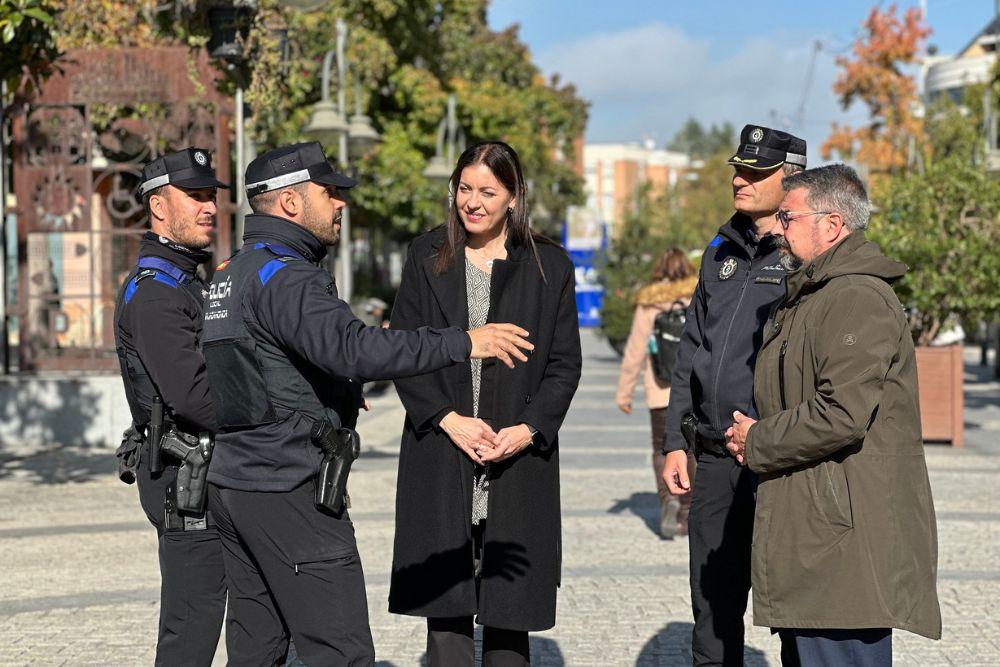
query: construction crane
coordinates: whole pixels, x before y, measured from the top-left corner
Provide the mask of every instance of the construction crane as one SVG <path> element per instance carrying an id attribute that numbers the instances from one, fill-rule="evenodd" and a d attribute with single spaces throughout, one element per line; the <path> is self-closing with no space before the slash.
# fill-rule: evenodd
<path id="1" fill-rule="evenodd" d="M 816 39 L 813 44 L 813 48 L 800 102 L 795 115 L 795 126 L 800 130 L 804 128 L 806 107 L 818 57 L 823 48 L 822 40 Z"/>

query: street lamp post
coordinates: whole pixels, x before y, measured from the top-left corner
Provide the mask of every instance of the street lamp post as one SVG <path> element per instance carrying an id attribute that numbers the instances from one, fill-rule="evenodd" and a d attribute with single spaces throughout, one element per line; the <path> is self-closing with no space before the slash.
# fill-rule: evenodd
<path id="1" fill-rule="evenodd" d="M 326 145 L 336 142 L 338 146 L 338 163 L 342 172 L 348 169 L 349 147 L 357 157 L 363 155 L 381 139 L 378 133 L 372 126 L 370 119 L 361 113 L 360 82 L 356 81 L 355 112 L 348 125 L 345 115 L 346 104 L 347 64 L 345 56 L 347 26 L 343 18 L 336 21 L 336 48 L 325 54 L 322 75 L 322 100 L 315 105 L 312 117 L 304 129 L 307 134 Z M 344 301 L 350 302 L 353 292 L 352 248 L 350 210 L 349 206 L 342 211 L 341 226 L 341 238 L 338 261 L 340 267 L 338 279 L 339 294 Z M 337 104 L 330 100 L 330 76 L 334 57 L 337 64 Z"/>
<path id="2" fill-rule="evenodd" d="M 449 94 L 447 102 L 447 110 L 445 118 L 441 120 L 438 129 L 436 152 L 422 173 L 424 177 L 435 182 L 447 181 L 450 177 L 456 160 L 456 151 L 464 151 L 467 146 L 463 129 L 458 125 L 456 109 L 456 98 L 454 94 Z"/>

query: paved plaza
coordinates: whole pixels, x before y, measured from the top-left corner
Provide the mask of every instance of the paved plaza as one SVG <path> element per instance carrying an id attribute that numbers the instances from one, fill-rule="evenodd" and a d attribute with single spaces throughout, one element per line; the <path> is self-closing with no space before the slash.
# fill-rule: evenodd
<path id="1" fill-rule="evenodd" d="M 156 539 L 137 502 L 135 488 L 118 483 L 110 450 L 61 450 L 0 463 L 0 665 L 152 665 L 158 602 Z M 691 623 L 687 577 L 687 542 L 661 540 L 655 532 L 658 511 L 649 459 L 648 414 L 642 409 L 627 417 L 612 406 L 618 362 L 605 343 L 584 332 L 584 378 L 561 436 L 564 559 L 557 627 L 532 637 L 533 665 L 688 665 Z M 940 546 L 939 586 L 945 635 L 939 643 L 903 633 L 894 635 L 895 662 L 900 665 L 1000 665 L 1000 386 L 971 363 L 966 374 L 966 448 L 959 450 L 933 445 L 926 448 L 937 511 Z M 403 411 L 392 391 L 374 401 L 374 411 L 361 419 L 364 453 L 351 477 L 352 512 L 367 578 L 369 607 L 379 666 L 420 666 L 423 656 L 424 620 L 390 615 L 386 612 L 393 529 L 394 484 Z M 779 665 L 777 640 L 766 629 L 754 628 L 748 612 L 747 665 Z M 225 663 L 224 646 L 220 646 L 216 664 Z M 966 361 L 977 360 L 970 348 Z"/>

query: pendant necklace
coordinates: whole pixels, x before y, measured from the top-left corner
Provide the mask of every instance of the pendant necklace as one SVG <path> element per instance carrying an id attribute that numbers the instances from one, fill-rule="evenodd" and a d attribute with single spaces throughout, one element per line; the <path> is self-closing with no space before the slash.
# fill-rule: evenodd
<path id="1" fill-rule="evenodd" d="M 491 257 L 487 257 L 480 249 L 470 248 L 474 252 L 479 255 L 486 265 L 487 269 L 491 271 L 495 260 L 497 256 Z"/>

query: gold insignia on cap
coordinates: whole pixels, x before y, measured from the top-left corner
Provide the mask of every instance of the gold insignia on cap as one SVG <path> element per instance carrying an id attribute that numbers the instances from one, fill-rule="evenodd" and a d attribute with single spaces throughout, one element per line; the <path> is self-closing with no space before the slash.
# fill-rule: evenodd
<path id="1" fill-rule="evenodd" d="M 743 159 L 737 155 L 732 158 L 732 161 L 745 164 L 754 164 L 758 161 L 756 158 L 752 159 Z"/>

